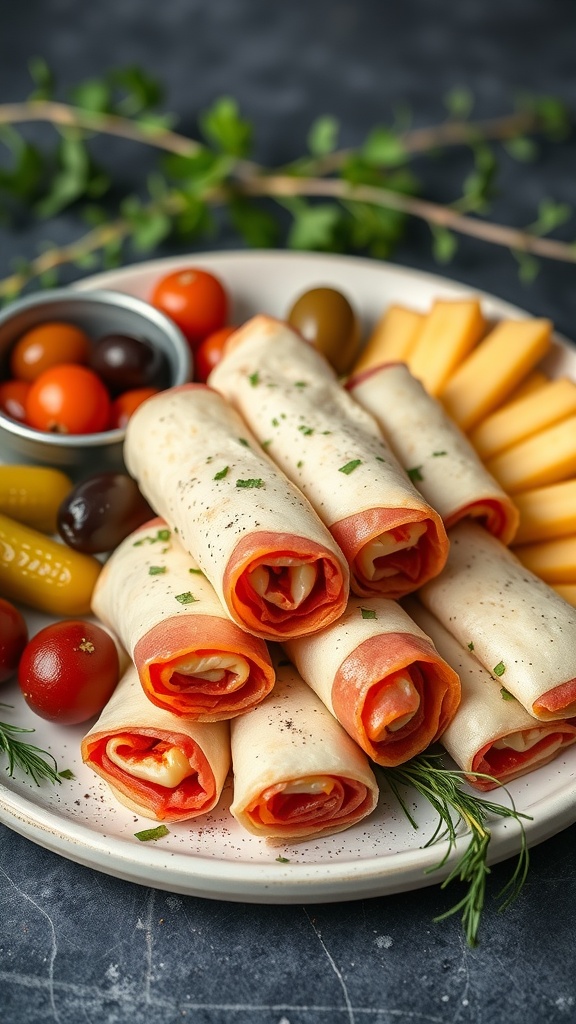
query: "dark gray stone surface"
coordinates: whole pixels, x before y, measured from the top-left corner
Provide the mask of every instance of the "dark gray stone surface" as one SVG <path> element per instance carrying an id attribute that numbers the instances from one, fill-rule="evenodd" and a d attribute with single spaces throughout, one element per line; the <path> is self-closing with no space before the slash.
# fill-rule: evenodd
<path id="1" fill-rule="evenodd" d="M 436 887 L 386 898 L 328 906 L 286 907 L 239 905 L 178 896 L 116 880 L 50 854 L 0 826 L 0 1019 L 8 1024 L 150 1023 L 280 1024 L 429 1022 L 433 1024 L 528 1024 L 576 1021 L 574 922 L 576 915 L 576 830 L 574 826 L 533 850 L 530 876 L 520 900 L 502 915 L 491 900 L 485 912 L 479 949 L 467 949 L 457 919 L 433 924 L 449 898 Z M 402 101 L 410 102 L 419 125 L 443 118 L 442 95 L 452 86 L 466 84 L 476 93 L 478 114 L 491 117 L 507 109 L 513 92 L 527 90 L 559 95 L 576 109 L 575 20 L 572 0 L 473 0 L 457 5 L 450 0 L 391 2 L 316 0 L 281 5 L 260 0 L 109 0 L 26 0 L 3 4 L 0 28 L 0 102 L 17 101 L 29 93 L 27 58 L 42 53 L 66 87 L 107 68 L 139 63 L 165 82 L 168 108 L 180 115 L 182 129 L 193 132 L 197 113 L 219 94 L 234 94 L 257 129 L 257 158 L 277 164 L 302 152 L 308 125 L 318 114 L 333 113 L 342 121 L 342 143 L 355 144 Z M 519 283 L 514 262 L 508 253 L 479 243 L 462 243 L 449 275 L 551 318 L 565 334 L 575 336 L 576 291 L 574 267 L 547 262 L 529 289 Z M 519 165 L 504 157 L 494 216 L 518 226 L 530 222 L 542 197 L 573 201 L 576 147 L 546 146 L 537 165 Z M 49 225 L 27 224 L 0 230 L 0 277 L 17 257 L 32 257 L 43 238 L 66 243 L 81 231 L 77 213 L 71 211 Z M 107 145 L 105 156 L 129 191 L 141 184 L 153 160 L 124 141 Z M 460 153 L 424 172 L 432 196 L 453 199 L 468 164 Z M 406 266 L 435 270 L 426 229 L 415 224 L 395 256 Z M 495 893 L 508 877 L 508 865 L 494 868 L 490 887 Z M 213 245 L 234 248 L 239 241 L 227 231 Z"/>

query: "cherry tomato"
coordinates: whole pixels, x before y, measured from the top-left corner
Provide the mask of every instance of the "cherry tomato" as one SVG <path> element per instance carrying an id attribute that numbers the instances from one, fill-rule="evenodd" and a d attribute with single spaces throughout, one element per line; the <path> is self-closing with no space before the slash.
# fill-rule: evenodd
<path id="1" fill-rule="evenodd" d="M 21 422 L 25 422 L 26 416 L 26 400 L 31 386 L 28 382 L 12 379 L 0 383 L 0 409 L 4 414 L 9 416 L 13 419 Z"/>
<path id="2" fill-rule="evenodd" d="M 64 620 L 45 627 L 31 639 L 24 649 L 18 669 L 18 681 L 24 697 L 31 709 L 42 718 L 64 724 L 76 724 L 85 721 L 98 713 L 108 701 L 119 679 L 119 656 L 113 640 L 100 626 L 80 620 Z"/>
<path id="3" fill-rule="evenodd" d="M 129 390 L 118 396 L 112 403 L 111 408 L 109 425 L 110 429 L 125 428 L 130 417 L 133 413 L 145 400 L 153 395 L 158 393 L 159 389 L 157 388 L 148 387 Z"/>
<path id="4" fill-rule="evenodd" d="M 117 547 L 126 536 L 149 519 L 153 518 L 154 513 L 142 495 L 135 480 L 124 473 L 109 471 L 96 474 L 77 484 L 61 503 L 57 515 L 57 529 L 64 541 L 75 550 L 89 554 L 106 553 Z"/>
<path id="5" fill-rule="evenodd" d="M 4 682 L 16 673 L 21 655 L 28 641 L 28 629 L 24 618 L 20 611 L 12 604 L 6 600 L 0 598 L 0 683 Z"/>
<path id="6" fill-rule="evenodd" d="M 124 391 L 153 386 L 160 390 L 168 385 L 169 372 L 166 356 L 160 349 L 143 340 L 125 335 L 107 335 L 96 342 L 90 360 L 90 365 L 114 396 Z"/>
<path id="7" fill-rule="evenodd" d="M 53 321 L 37 325 L 21 336 L 12 349 L 10 363 L 11 370 L 14 377 L 31 382 L 47 369 L 58 364 L 65 363 L 86 364 L 90 358 L 91 343 L 87 334 L 78 327 L 70 323 Z"/>
<path id="8" fill-rule="evenodd" d="M 31 386 L 26 403 L 26 422 L 36 429 L 58 433 L 78 434 L 98 432 L 107 428 L 110 415 L 110 397 L 103 383 L 94 372 L 82 366 L 71 364 L 62 364 L 44 371 Z"/>
<path id="9" fill-rule="evenodd" d="M 237 328 L 233 326 L 226 326 L 212 333 L 202 341 L 195 353 L 194 360 L 195 372 L 194 376 L 196 381 L 204 383 L 206 382 L 211 371 L 221 360 L 225 344 L 228 338 L 234 333 Z"/>
<path id="10" fill-rule="evenodd" d="M 171 318 L 177 325 L 194 349 L 205 337 L 224 326 L 228 310 L 228 298 L 224 287 L 218 278 L 206 271 L 191 266 L 169 274 L 158 281 L 154 287 L 150 301 L 155 306 Z"/>

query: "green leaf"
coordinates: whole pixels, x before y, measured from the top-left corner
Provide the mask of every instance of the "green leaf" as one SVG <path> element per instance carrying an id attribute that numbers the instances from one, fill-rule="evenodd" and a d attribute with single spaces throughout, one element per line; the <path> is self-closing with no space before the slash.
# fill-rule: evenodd
<path id="1" fill-rule="evenodd" d="M 528 226 L 526 230 L 533 234 L 541 236 L 549 234 L 557 228 L 567 222 L 572 215 L 573 211 L 572 207 L 568 203 L 557 202 L 549 198 L 545 198 L 540 203 L 538 207 L 538 216 L 536 222 Z"/>
<path id="2" fill-rule="evenodd" d="M 511 250 L 512 254 L 518 263 L 518 270 L 519 278 L 522 284 L 527 285 L 531 284 L 538 275 L 540 268 L 540 263 L 534 256 L 522 250 Z"/>
<path id="3" fill-rule="evenodd" d="M 203 146 L 198 152 L 187 156 L 170 155 L 164 158 L 162 162 L 163 169 L 168 178 L 181 183 L 184 190 L 190 195 L 202 195 L 207 189 L 221 184 L 229 176 L 232 166 L 232 162 L 229 156 L 213 152 Z"/>
<path id="4" fill-rule="evenodd" d="M 140 831 L 134 834 L 135 838 L 142 842 L 154 841 L 169 835 L 169 830 L 166 825 L 162 824 L 156 827 Z"/>
<path id="5" fill-rule="evenodd" d="M 450 262 L 453 258 L 458 248 L 458 239 L 454 233 L 443 227 L 435 225 L 430 225 L 433 242 L 432 246 L 434 259 L 439 263 L 445 264 Z"/>
<path id="6" fill-rule="evenodd" d="M 468 118 L 472 111 L 474 104 L 474 98 L 472 92 L 468 87 L 460 85 L 452 88 L 444 97 L 444 104 L 448 112 L 453 119 L 464 120 Z"/>
<path id="7" fill-rule="evenodd" d="M 316 157 L 320 157 L 325 156 L 333 152 L 337 144 L 339 129 L 339 123 L 337 119 L 330 115 L 326 115 L 315 120 L 311 126 L 307 140 L 309 150 L 312 155 Z"/>
<path id="8" fill-rule="evenodd" d="M 202 133 L 205 138 L 224 152 L 235 157 L 245 157 L 249 153 L 252 140 L 252 125 L 240 116 L 238 104 L 232 97 L 224 96 L 215 101 L 213 105 L 200 115 L 199 122 Z"/>
<path id="9" fill-rule="evenodd" d="M 153 249 L 170 234 L 172 227 L 172 222 L 170 217 L 162 211 L 156 210 L 147 212 L 133 232 L 132 239 L 135 248 L 139 251 L 149 251 Z"/>
<path id="10" fill-rule="evenodd" d="M 249 246 L 256 248 L 272 248 L 278 245 L 279 237 L 279 226 L 272 216 L 256 204 L 240 198 L 231 198 L 229 208 L 230 219 L 233 225 Z"/>
<path id="11" fill-rule="evenodd" d="M 177 121 L 176 115 L 168 113 L 162 114 L 150 113 L 146 113 L 134 119 L 142 131 L 154 135 L 173 129 Z"/>
<path id="12" fill-rule="evenodd" d="M 370 609 L 362 607 L 360 610 L 362 619 L 377 619 L 377 613 L 374 609 Z"/>
<path id="13" fill-rule="evenodd" d="M 62 137 L 59 149 L 59 168 L 54 177 L 47 195 L 37 203 L 36 211 L 39 217 L 46 218 L 52 217 L 81 197 L 86 191 L 90 176 L 90 160 L 84 142 L 74 134 L 67 134 Z"/>
<path id="14" fill-rule="evenodd" d="M 91 79 L 80 84 L 71 91 L 71 98 L 73 103 L 78 107 L 87 111 L 95 113 L 106 113 L 111 109 L 112 99 L 112 92 L 110 86 L 104 81 L 100 79 Z"/>
<path id="15" fill-rule="evenodd" d="M 297 203 L 285 203 L 291 210 L 294 216 L 294 221 L 289 231 L 287 242 L 289 248 L 303 250 L 330 250 L 333 246 L 336 230 L 342 219 L 342 211 L 337 205 L 330 203 L 312 205 L 300 200 Z"/>
<path id="16" fill-rule="evenodd" d="M 383 126 L 376 128 L 369 134 L 360 151 L 362 159 L 369 165 L 376 167 L 394 167 L 407 161 L 408 154 L 400 137 L 391 129 Z"/>
<path id="17" fill-rule="evenodd" d="M 123 90 L 125 94 L 115 107 L 116 111 L 123 116 L 133 116 L 149 110 L 160 102 L 163 97 L 163 89 L 159 82 L 138 66 L 131 66 L 124 68 L 111 70 L 107 77 L 109 83 Z"/>
<path id="18" fill-rule="evenodd" d="M 350 475 L 357 468 L 362 464 L 362 459 L 355 459 L 348 462 L 344 465 L 340 467 L 338 471 L 346 475 Z"/>
<path id="19" fill-rule="evenodd" d="M 562 101 L 555 97 L 546 95 L 536 96 L 529 94 L 523 94 L 517 98 L 518 109 L 530 111 L 538 117 L 543 133 L 555 141 L 560 141 L 568 136 L 572 127 L 572 120 L 570 110 Z"/>
<path id="20" fill-rule="evenodd" d="M 55 79 L 52 71 L 44 58 L 39 56 L 34 56 L 28 62 L 28 69 L 36 88 L 30 96 L 29 100 L 47 100 L 53 97 L 55 86 Z"/>
<path id="21" fill-rule="evenodd" d="M 0 126 L 0 139 L 12 153 L 13 163 L 12 169 L 6 170 L 0 169 L 0 189 L 23 202 L 34 199 L 38 193 L 45 173 L 44 162 L 39 150 L 22 138 L 18 132 L 8 126 Z"/>
<path id="22" fill-rule="evenodd" d="M 534 140 L 523 136 L 518 136 L 503 143 L 504 148 L 512 158 L 520 162 L 530 162 L 536 159 L 538 155 L 538 148 Z"/>
<path id="23" fill-rule="evenodd" d="M 503 676 L 506 670 L 506 667 L 503 661 L 500 661 L 493 669 L 493 673 L 498 677 Z"/>

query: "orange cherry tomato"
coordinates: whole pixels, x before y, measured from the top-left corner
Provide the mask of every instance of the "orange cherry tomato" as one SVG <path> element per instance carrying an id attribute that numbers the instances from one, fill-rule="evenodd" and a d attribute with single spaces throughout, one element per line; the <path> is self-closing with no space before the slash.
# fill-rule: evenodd
<path id="1" fill-rule="evenodd" d="M 0 410 L 6 415 L 17 421 L 25 422 L 26 418 L 26 401 L 31 385 L 25 381 L 12 379 L 0 383 Z"/>
<path id="2" fill-rule="evenodd" d="M 105 386 L 94 372 L 82 366 L 71 364 L 62 364 L 46 370 L 32 384 L 26 402 L 26 423 L 39 430 L 61 433 L 75 434 L 94 433 L 108 428 L 111 401 Z"/>
<path id="3" fill-rule="evenodd" d="M 53 321 L 37 325 L 21 336 L 12 349 L 10 360 L 11 371 L 14 377 L 31 382 L 47 369 L 58 364 L 64 363 L 87 364 L 91 351 L 91 343 L 87 334 L 77 326 L 66 322 Z"/>
<path id="4" fill-rule="evenodd" d="M 194 355 L 194 361 L 195 371 L 194 376 L 196 381 L 204 383 L 206 382 L 211 371 L 220 361 L 222 357 L 226 340 L 238 329 L 233 326 L 226 326 L 212 333 L 201 342 Z"/>
<path id="5" fill-rule="evenodd" d="M 109 423 L 110 429 L 125 428 L 129 419 L 133 413 L 145 400 L 153 395 L 158 393 L 159 389 L 148 387 L 144 388 L 133 389 L 122 393 L 112 402 Z"/>
<path id="6" fill-rule="evenodd" d="M 204 270 L 191 266 L 169 274 L 157 282 L 150 298 L 151 304 L 166 314 L 175 322 L 187 339 L 190 345 L 194 348 L 206 337 L 223 326 L 226 322 L 228 310 L 228 297 L 224 286 L 216 276 Z"/>

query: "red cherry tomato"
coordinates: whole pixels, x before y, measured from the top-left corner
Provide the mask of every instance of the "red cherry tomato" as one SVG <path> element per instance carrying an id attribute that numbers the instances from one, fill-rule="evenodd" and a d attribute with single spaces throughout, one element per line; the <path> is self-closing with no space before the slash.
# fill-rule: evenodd
<path id="1" fill-rule="evenodd" d="M 220 329 L 214 332 L 204 339 L 195 352 L 194 360 L 195 372 L 194 376 L 196 381 L 204 383 L 206 382 L 211 371 L 221 360 L 225 344 L 228 338 L 235 332 L 237 328 L 233 326 L 227 326 Z"/>
<path id="2" fill-rule="evenodd" d="M 9 416 L 13 419 L 24 423 L 26 419 L 26 401 L 30 388 L 30 384 L 24 381 L 18 380 L 8 380 L 0 383 L 0 409 L 4 414 Z"/>
<path id="3" fill-rule="evenodd" d="M 65 322 L 54 321 L 40 324 L 32 328 L 19 338 L 12 350 L 10 360 L 11 371 L 14 377 L 30 382 L 36 379 L 44 370 L 61 363 L 73 363 L 84 364 L 88 362 L 91 350 L 90 339 L 85 332 L 73 324 Z"/>
<path id="4" fill-rule="evenodd" d="M 148 398 L 157 393 L 159 389 L 150 387 L 129 390 L 121 394 L 112 402 L 109 425 L 111 429 L 121 428 L 125 428 L 130 417 L 136 409 L 140 405 Z"/>
<path id="5" fill-rule="evenodd" d="M 28 630 L 24 617 L 16 607 L 6 600 L 0 598 L 0 683 L 4 682 L 16 673 L 21 655 L 28 641 Z"/>
<path id="6" fill-rule="evenodd" d="M 104 385 L 94 372 L 82 366 L 71 364 L 62 364 L 45 370 L 32 384 L 26 402 L 26 422 L 36 429 L 60 433 L 79 434 L 92 433 L 107 429 L 110 415 L 110 397 Z"/>
<path id="7" fill-rule="evenodd" d="M 85 721 L 100 712 L 110 697 L 119 680 L 119 661 L 117 649 L 111 637 L 100 626 L 80 620 L 64 620 L 41 629 L 27 644 L 21 657 L 18 672 L 18 681 L 24 697 L 31 709 L 42 718 L 64 724 L 76 724 Z"/>
<path id="8" fill-rule="evenodd" d="M 177 325 L 194 348 L 206 337 L 223 326 L 226 322 L 228 309 L 228 298 L 224 287 L 218 278 L 212 274 L 199 268 L 190 267 L 168 274 L 156 283 L 151 296 L 150 303 L 169 316 Z"/>

